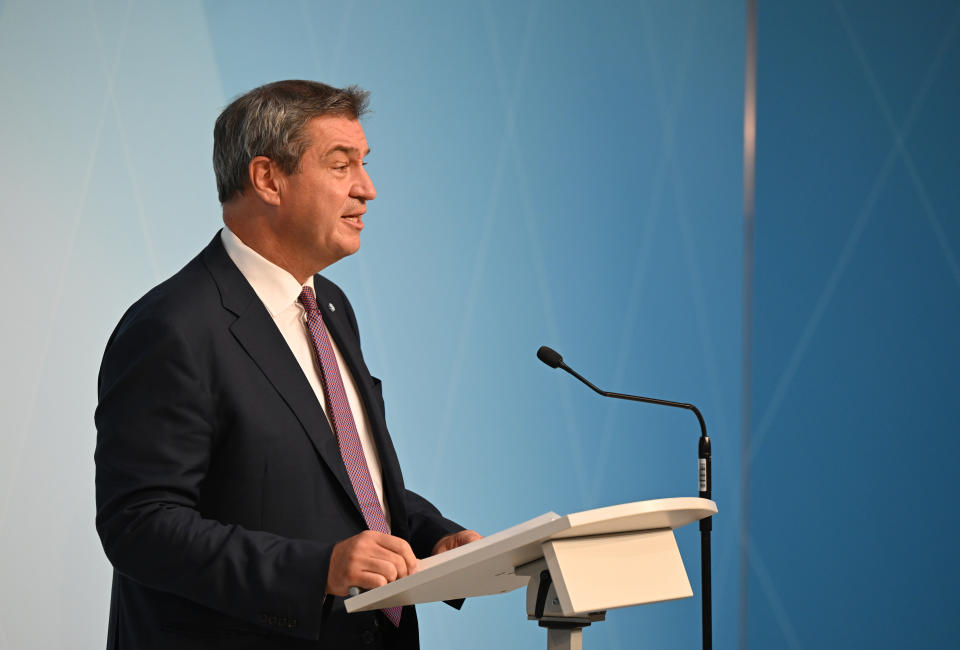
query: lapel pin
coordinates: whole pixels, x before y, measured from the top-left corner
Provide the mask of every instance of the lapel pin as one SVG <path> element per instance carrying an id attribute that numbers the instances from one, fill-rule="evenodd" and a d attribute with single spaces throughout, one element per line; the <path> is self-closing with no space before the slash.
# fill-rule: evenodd
<path id="1" fill-rule="evenodd" d="M 334 305 L 331 301 L 329 304 L 328 302 L 328 307 L 331 312 L 335 312 L 336 310 Z"/>

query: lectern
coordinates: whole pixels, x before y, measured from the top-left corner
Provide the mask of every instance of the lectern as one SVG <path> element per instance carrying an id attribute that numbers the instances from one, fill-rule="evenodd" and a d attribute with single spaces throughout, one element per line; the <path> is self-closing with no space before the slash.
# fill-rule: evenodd
<path id="1" fill-rule="evenodd" d="M 551 512 L 448 552 L 419 561 L 419 572 L 384 586 L 348 598 L 344 603 L 348 612 L 501 593 L 527 587 L 526 605 L 528 618 L 548 629 L 548 650 L 582 650 L 582 628 L 604 619 L 606 610 L 688 597 L 694 595 L 672 530 L 717 513 L 714 501 L 688 497 L 652 500 L 616 505 L 562 516 Z"/>

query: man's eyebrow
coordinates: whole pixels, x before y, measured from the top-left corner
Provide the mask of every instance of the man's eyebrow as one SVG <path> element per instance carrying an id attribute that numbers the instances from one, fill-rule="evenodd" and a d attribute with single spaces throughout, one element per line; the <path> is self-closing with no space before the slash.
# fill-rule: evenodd
<path id="1" fill-rule="evenodd" d="M 357 148 L 344 145 L 337 145 L 328 150 L 324 155 L 328 156 L 333 153 L 337 152 L 341 152 L 351 156 L 360 154 L 360 150 Z M 362 154 L 362 157 L 369 155 L 371 150 L 367 148 L 366 152 Z"/>

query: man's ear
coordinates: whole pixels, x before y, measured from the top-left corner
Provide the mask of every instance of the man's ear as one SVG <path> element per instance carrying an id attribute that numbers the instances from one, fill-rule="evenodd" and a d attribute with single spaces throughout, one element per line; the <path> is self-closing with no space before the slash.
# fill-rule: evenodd
<path id="1" fill-rule="evenodd" d="M 256 156 L 250 162 L 248 166 L 249 179 L 253 192 L 269 205 L 279 205 L 280 199 L 281 172 L 273 162 L 265 156 Z"/>

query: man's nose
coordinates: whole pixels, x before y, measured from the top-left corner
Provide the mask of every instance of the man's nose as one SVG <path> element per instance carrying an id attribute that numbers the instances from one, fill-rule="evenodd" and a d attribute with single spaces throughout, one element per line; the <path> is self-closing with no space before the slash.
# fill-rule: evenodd
<path id="1" fill-rule="evenodd" d="M 366 201 L 376 199 L 376 190 L 372 181 L 365 168 L 361 167 L 354 186 L 352 194 L 355 198 L 362 199 Z"/>

